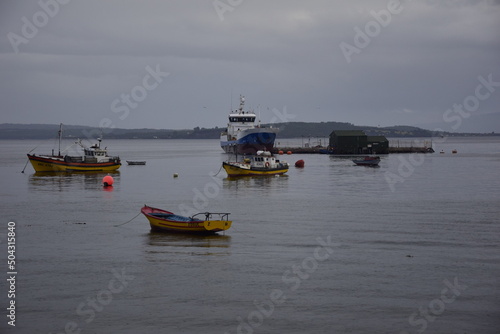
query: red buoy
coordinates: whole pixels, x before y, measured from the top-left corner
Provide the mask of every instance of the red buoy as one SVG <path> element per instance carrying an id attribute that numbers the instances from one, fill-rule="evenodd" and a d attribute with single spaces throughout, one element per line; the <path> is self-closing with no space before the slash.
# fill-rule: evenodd
<path id="1" fill-rule="evenodd" d="M 304 160 L 299 160 L 295 162 L 295 167 L 302 168 L 303 168 L 305 163 Z"/>
<path id="2" fill-rule="evenodd" d="M 103 178 L 102 183 L 103 181 L 103 186 L 105 187 L 112 186 L 114 182 L 114 180 L 111 175 L 107 175 Z"/>
<path id="3" fill-rule="evenodd" d="M 293 153 L 291 151 L 287 151 L 287 155 L 291 155 Z"/>
<path id="4" fill-rule="evenodd" d="M 279 150 L 278 153 L 279 155 L 283 155 L 283 151 L 281 150 Z"/>

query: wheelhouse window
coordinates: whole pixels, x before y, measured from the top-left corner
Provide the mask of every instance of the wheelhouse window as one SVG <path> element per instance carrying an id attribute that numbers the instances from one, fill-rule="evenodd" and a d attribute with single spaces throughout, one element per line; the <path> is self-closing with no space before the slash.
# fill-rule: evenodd
<path id="1" fill-rule="evenodd" d="M 229 117 L 230 122 L 243 122 L 241 123 L 248 122 L 253 122 L 255 121 L 255 117 Z"/>

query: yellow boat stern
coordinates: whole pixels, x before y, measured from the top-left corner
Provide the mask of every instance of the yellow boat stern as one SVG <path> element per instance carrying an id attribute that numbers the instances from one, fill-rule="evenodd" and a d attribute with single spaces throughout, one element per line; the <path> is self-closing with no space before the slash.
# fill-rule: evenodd
<path id="1" fill-rule="evenodd" d="M 223 231 L 227 230 L 231 227 L 232 223 L 232 221 L 222 220 L 205 220 L 204 223 L 204 228 L 208 231 L 216 230 L 219 231 Z"/>

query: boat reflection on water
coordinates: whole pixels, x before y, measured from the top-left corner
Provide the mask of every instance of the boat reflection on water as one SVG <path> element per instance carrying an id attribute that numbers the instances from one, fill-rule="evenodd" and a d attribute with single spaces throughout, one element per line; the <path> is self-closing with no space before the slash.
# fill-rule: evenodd
<path id="1" fill-rule="evenodd" d="M 169 256 L 175 253 L 179 253 L 193 255 L 229 255 L 229 249 L 232 236 L 219 234 L 207 235 L 198 235 L 175 233 L 169 233 L 150 231 L 146 236 L 146 253 L 151 254 L 164 254 Z"/>
<path id="2" fill-rule="evenodd" d="M 223 179 L 225 184 L 229 184 L 234 183 L 232 184 L 262 185 L 260 186 L 270 185 L 276 182 L 287 180 L 289 176 L 285 174 L 280 175 L 273 175 L 255 176 L 251 175 L 243 177 L 238 177 L 228 176 Z"/>
<path id="3" fill-rule="evenodd" d="M 235 177 L 227 177 L 223 179 L 223 188 L 230 189 L 245 192 L 250 192 L 257 191 L 261 193 L 266 193 L 278 191 L 287 191 L 289 184 L 289 176 L 285 174 L 283 175 L 255 176 Z"/>
<path id="4" fill-rule="evenodd" d="M 107 175 L 111 175 L 116 180 L 120 173 L 118 170 L 113 172 L 60 172 L 56 173 L 52 172 L 36 172 L 29 176 L 29 189 L 33 191 L 47 191 L 48 188 L 52 191 L 70 191 L 86 189 L 87 190 L 107 188 L 106 191 L 112 191 L 114 187 L 102 187 L 102 178 Z"/>
<path id="5" fill-rule="evenodd" d="M 197 235 L 177 233 L 169 233 L 153 231 L 150 231 L 148 235 L 148 244 L 152 246 L 188 247 L 213 247 L 228 248 L 229 246 L 231 237 L 228 235 L 219 234 L 205 235 Z"/>

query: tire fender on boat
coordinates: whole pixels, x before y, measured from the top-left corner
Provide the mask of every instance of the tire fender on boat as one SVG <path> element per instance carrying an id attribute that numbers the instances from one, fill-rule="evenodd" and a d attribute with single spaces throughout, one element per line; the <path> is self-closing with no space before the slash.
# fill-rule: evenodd
<path id="1" fill-rule="evenodd" d="M 269 162 L 266 162 L 265 165 L 266 168 L 269 168 L 270 164 Z"/>

